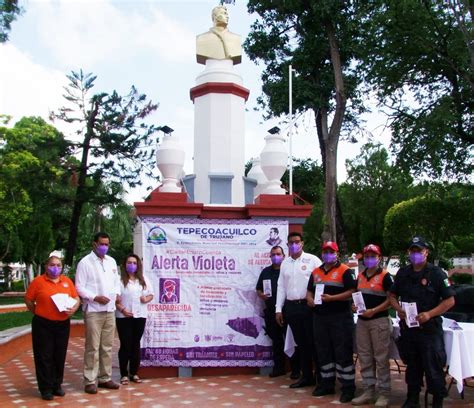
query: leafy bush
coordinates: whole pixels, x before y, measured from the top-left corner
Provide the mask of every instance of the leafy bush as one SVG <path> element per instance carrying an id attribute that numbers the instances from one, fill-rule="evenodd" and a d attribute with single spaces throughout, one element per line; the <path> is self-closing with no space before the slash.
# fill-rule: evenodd
<path id="1" fill-rule="evenodd" d="M 473 275 L 465 273 L 456 273 L 450 276 L 451 281 L 456 284 L 473 284 Z"/>

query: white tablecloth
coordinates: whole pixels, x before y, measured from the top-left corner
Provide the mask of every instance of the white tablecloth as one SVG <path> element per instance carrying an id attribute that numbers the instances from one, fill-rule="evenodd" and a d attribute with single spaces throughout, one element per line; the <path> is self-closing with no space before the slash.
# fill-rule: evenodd
<path id="1" fill-rule="evenodd" d="M 447 356 L 448 373 L 456 380 L 457 389 L 460 394 L 463 390 L 463 379 L 474 376 L 474 323 L 457 323 L 463 330 L 454 330 L 449 327 L 448 319 L 444 319 L 443 325 L 445 348 Z M 391 358 L 399 359 L 398 352 L 394 343 L 395 342 L 391 342 Z M 394 337 L 396 338 L 399 334 L 398 322 L 394 321 Z"/>
<path id="2" fill-rule="evenodd" d="M 448 373 L 456 380 L 458 392 L 462 392 L 463 388 L 463 379 L 474 376 L 474 323 L 457 323 L 463 330 L 453 330 L 449 328 L 444 328 L 444 335 L 445 347 L 447 355 L 447 361 L 449 366 Z"/>

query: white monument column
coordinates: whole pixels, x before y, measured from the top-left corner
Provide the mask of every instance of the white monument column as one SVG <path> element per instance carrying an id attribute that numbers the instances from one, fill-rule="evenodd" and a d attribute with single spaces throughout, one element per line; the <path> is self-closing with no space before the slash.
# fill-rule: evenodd
<path id="1" fill-rule="evenodd" d="M 206 204 L 241 206 L 245 205 L 244 177 L 245 157 L 244 147 L 245 137 L 245 104 L 250 91 L 242 86 L 242 77 L 234 70 L 234 65 L 241 62 L 241 49 L 240 36 L 227 31 L 228 17 L 226 7 L 218 6 L 212 12 L 214 26 L 207 32 L 197 36 L 196 43 L 197 62 L 205 65 L 204 70 L 196 77 L 196 86 L 191 89 L 190 96 L 194 103 L 194 173 L 196 177 L 194 181 L 194 201 Z"/>

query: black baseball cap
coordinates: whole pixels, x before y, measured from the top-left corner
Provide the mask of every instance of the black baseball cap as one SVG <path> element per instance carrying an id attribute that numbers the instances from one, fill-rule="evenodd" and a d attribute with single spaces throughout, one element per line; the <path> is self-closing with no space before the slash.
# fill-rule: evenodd
<path id="1" fill-rule="evenodd" d="M 416 247 L 421 248 L 429 248 L 429 246 L 425 239 L 423 237 L 419 236 L 414 236 L 410 241 L 408 245 L 408 248 Z"/>

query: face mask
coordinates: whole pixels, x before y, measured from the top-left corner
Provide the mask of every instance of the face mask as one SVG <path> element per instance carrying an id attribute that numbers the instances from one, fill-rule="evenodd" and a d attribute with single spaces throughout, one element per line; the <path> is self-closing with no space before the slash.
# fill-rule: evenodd
<path id="1" fill-rule="evenodd" d="M 332 263 L 336 262 L 337 258 L 337 254 L 335 253 L 323 253 L 322 256 L 324 262 L 327 263 Z"/>
<path id="2" fill-rule="evenodd" d="M 419 252 L 411 252 L 409 256 L 410 262 L 415 265 L 424 263 L 426 259 L 426 257 L 423 253 Z"/>
<path id="3" fill-rule="evenodd" d="M 106 245 L 99 245 L 96 247 L 96 251 L 98 255 L 102 257 L 106 255 L 108 251 L 109 247 Z"/>
<path id="4" fill-rule="evenodd" d="M 49 276 L 53 278 L 57 278 L 61 273 L 61 267 L 57 266 L 48 266 L 47 268 Z"/>
<path id="5" fill-rule="evenodd" d="M 374 257 L 367 257 L 365 258 L 364 259 L 364 265 L 368 268 L 372 268 L 378 265 L 379 261 L 378 258 Z"/>
<path id="6" fill-rule="evenodd" d="M 135 273 L 137 270 L 137 264 L 131 263 L 127 263 L 126 266 L 126 271 L 129 273 Z"/>
<path id="7" fill-rule="evenodd" d="M 300 243 L 291 243 L 289 246 L 289 250 L 291 254 L 295 254 L 299 253 L 302 248 L 302 244 Z"/>
<path id="8" fill-rule="evenodd" d="M 283 259 L 283 256 L 279 255 L 271 255 L 270 259 L 271 257 L 272 264 L 279 265 L 280 265 Z"/>

